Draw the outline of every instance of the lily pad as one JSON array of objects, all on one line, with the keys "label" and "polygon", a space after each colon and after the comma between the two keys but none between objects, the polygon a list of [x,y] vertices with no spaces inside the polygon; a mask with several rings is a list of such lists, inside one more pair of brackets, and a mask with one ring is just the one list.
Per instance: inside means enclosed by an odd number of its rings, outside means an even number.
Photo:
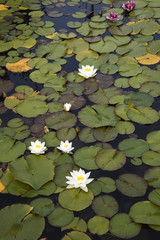
[{"label": "lily pad", "polygon": [[30,206],[34,207],[32,211],[32,212],[41,216],[44,217],[50,214],[54,209],[55,208],[53,203],[51,199],[45,198],[40,198],[36,199],[31,202],[30,201]]},{"label": "lily pad", "polygon": [[117,170],[118,169],[122,168],[126,161],[126,158],[123,152],[118,151],[114,149],[102,149],[97,153],[95,161],[98,167],[104,170],[113,171]]},{"label": "lily pad", "polygon": [[57,130],[63,127],[68,128],[69,128],[73,127],[76,123],[77,119],[75,115],[68,112],[56,112],[58,113],[53,113],[53,114],[46,118],[46,125],[50,128]]},{"label": "lily pad", "polygon": [[81,123],[87,126],[88,127],[95,128],[93,127],[111,126],[115,126],[117,119],[114,113],[114,108],[112,107],[106,107],[106,105],[95,105],[91,107],[89,106],[87,106],[78,113],[78,117]]},{"label": "lily pad", "polygon": [[14,178],[19,181],[27,184],[34,188],[36,191],[46,183],[53,179],[54,175],[54,167],[53,163],[44,156],[28,155],[26,158],[26,159],[23,157],[12,161],[12,164],[10,164],[10,170]]},{"label": "lily pad", "polygon": [[73,212],[69,210],[61,208],[62,207],[58,207],[54,209],[52,213],[48,216],[48,222],[53,226],[60,227],[68,224],[73,220],[74,216]]},{"label": "lily pad", "polygon": [[92,204],[93,211],[97,214],[97,215],[106,217],[110,218],[118,212],[118,208],[119,208],[117,201],[112,196],[106,195],[101,195],[103,196],[99,196],[95,198]]},{"label": "lily pad", "polygon": [[94,216],[94,217],[89,219],[88,224],[88,228],[91,233],[95,234],[102,235],[108,232],[109,230],[109,220],[104,217],[98,216]]},{"label": "lily pad", "polygon": [[95,157],[98,152],[101,148],[99,147],[95,147],[93,146],[87,147],[88,146],[81,148],[77,150],[74,154],[74,160],[75,164],[83,168],[90,170],[98,169],[98,168],[95,162]]},{"label": "lily pad", "polygon": [[155,110],[150,107],[140,106],[136,106],[136,107],[129,109],[127,114],[130,120],[131,120],[138,123],[143,124],[152,124],[159,120],[159,116],[156,110]]},{"label": "lily pad", "polygon": [[139,139],[130,138],[126,139],[121,142],[120,142],[118,146],[120,150],[126,154],[126,156],[131,157],[138,157],[142,156],[143,153],[149,150],[149,145],[144,140],[140,139]]},{"label": "lily pad", "polygon": [[114,235],[120,238],[127,239],[132,238],[136,236],[140,233],[141,227],[141,225],[133,222],[131,218],[130,218],[128,214],[124,213],[120,213],[112,217],[112,219],[110,221],[110,232]]},{"label": "lily pad", "polygon": [[82,191],[84,190],[80,190],[79,188],[77,189],[67,189],[60,193],[58,199],[59,202],[62,207],[69,210],[76,211],[80,211],[86,208],[91,205],[93,198],[93,194],[90,190],[87,192]]},{"label": "lily pad", "polygon": [[86,234],[82,232],[77,231],[73,231],[68,233],[61,239],[64,240],[82,240],[80,239],[87,240],[91,240],[91,238]]},{"label": "lily pad", "polygon": [[24,239],[27,235],[29,239],[33,239],[34,240],[38,239],[41,235],[45,226],[45,222],[43,217],[37,216],[29,212],[34,208],[30,206],[25,204],[16,204],[14,205],[8,206],[2,209],[1,208],[0,215],[1,223],[0,235],[1,239],[8,240],[13,240],[11,239],[15,238],[18,240]]},{"label": "lily pad", "polygon": [[127,196],[132,197],[144,196],[146,192],[147,188],[147,184],[145,180],[139,176],[135,174],[122,174],[124,175],[120,175],[120,176],[116,181],[116,185],[118,190],[123,194]]},{"label": "lily pad", "polygon": [[43,101],[39,100],[32,100],[28,99],[26,100],[25,100],[19,103],[17,107],[16,108],[16,112],[21,115],[25,117],[28,117],[29,118],[38,116],[39,114],[43,114],[47,112],[48,108],[47,104]]},{"label": "lily pad", "polygon": [[130,209],[129,215],[134,221],[136,223],[150,224],[155,225],[160,225],[160,207],[153,204],[149,201],[140,201],[142,202],[138,202],[133,205],[132,206]]},{"label": "lily pad", "polygon": [[160,171],[160,167],[154,167],[149,169],[145,172],[144,177],[144,179],[147,181],[148,185],[153,187],[156,188],[160,188],[160,181],[159,177]]}]

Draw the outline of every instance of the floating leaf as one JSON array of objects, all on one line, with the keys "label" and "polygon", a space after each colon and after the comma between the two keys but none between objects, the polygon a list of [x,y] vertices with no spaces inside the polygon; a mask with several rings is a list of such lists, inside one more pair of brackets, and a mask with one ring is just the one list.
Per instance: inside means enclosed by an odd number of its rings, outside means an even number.
[{"label": "floating leaf", "polygon": [[32,187],[36,190],[37,190],[44,185],[44,184],[53,179],[54,173],[54,167],[53,163],[44,156],[39,155],[29,155],[25,158],[20,158],[13,161],[12,160],[12,164],[10,164],[10,169],[14,178],[19,181],[25,183],[26,183]]},{"label": "floating leaf", "polygon": [[93,134],[94,138],[98,141],[104,142],[108,142],[113,140],[117,137],[118,133],[117,128],[109,127],[103,127],[99,128],[93,129]]},{"label": "floating leaf", "polygon": [[48,108],[47,104],[46,103],[46,102],[39,100],[34,100],[28,99],[26,100],[25,100],[19,103],[17,107],[16,108],[16,112],[21,115],[25,117],[35,117],[39,115],[39,114],[43,114],[47,112]]},{"label": "floating leaf", "polygon": [[126,159],[125,155],[121,152],[114,149],[102,149],[97,153],[96,158],[95,160],[98,167],[104,170],[113,171],[122,168],[126,161]]},{"label": "floating leaf", "polygon": [[117,202],[112,196],[106,195],[101,195],[103,196],[99,196],[95,198],[92,204],[93,211],[97,214],[97,215],[106,217],[110,218],[117,213],[119,206],[118,208],[118,204]]},{"label": "floating leaf", "polygon": [[157,189],[153,190],[153,191],[149,193],[148,198],[152,203],[158,206],[160,206],[160,189]]},{"label": "floating leaf", "polygon": [[140,201],[142,202],[138,202],[131,206],[129,214],[130,216],[134,221],[134,222],[138,223],[149,224],[156,225],[160,225],[160,207],[157,206],[153,204],[149,201]]},{"label": "floating leaf", "polygon": [[61,239],[64,240],[82,240],[80,239],[87,240],[91,240],[90,236],[89,238],[88,235],[82,232],[77,231],[73,231],[68,233]]},{"label": "floating leaf", "polygon": [[132,238],[139,234],[139,233],[141,229],[141,225],[136,223],[132,222],[132,220],[129,216],[129,215],[124,213],[120,213],[112,217],[112,219],[110,221],[110,232],[114,235],[121,238],[126,239]]},{"label": "floating leaf", "polygon": [[36,199],[31,202],[30,201],[30,206],[34,207],[32,211],[32,212],[41,216],[44,217],[50,214],[54,209],[54,205],[51,199],[45,198],[39,198],[37,199]]},{"label": "floating leaf", "polygon": [[121,142],[120,142],[118,146],[120,150],[126,154],[126,156],[131,157],[139,157],[145,152],[148,150],[149,150],[149,145],[143,140],[141,139],[130,138],[126,139]]},{"label": "floating leaf", "polygon": [[106,105],[95,105],[91,107],[89,106],[87,106],[78,113],[78,117],[81,123],[87,126],[92,128],[96,127],[109,126],[115,126],[117,119],[114,113],[114,108],[112,107],[106,107]]},{"label": "floating leaf", "polygon": [[87,147],[88,146],[81,148],[77,150],[74,154],[74,160],[75,164],[81,167],[89,170],[93,169],[97,169],[98,168],[96,164],[95,163],[95,157],[98,152],[98,151],[102,148],[93,146]]},{"label": "floating leaf", "polygon": [[7,69],[12,72],[26,72],[32,69],[32,67],[29,67],[27,64],[27,62],[31,59],[29,58],[25,58],[18,61],[19,62],[11,63],[7,63],[6,66]]},{"label": "floating leaf", "polygon": [[153,187],[156,188],[160,188],[160,181],[159,177],[160,171],[160,167],[154,167],[149,169],[145,172],[144,177],[144,179],[147,181],[148,185]]},{"label": "floating leaf", "polygon": [[116,128],[118,131],[118,133],[123,134],[130,134],[134,132],[135,130],[135,126],[130,122],[119,121],[118,123],[117,121]]},{"label": "floating leaf", "polygon": [[24,143],[20,142],[19,141],[15,142],[15,139],[9,137],[3,136],[1,139],[0,149],[1,155],[1,162],[9,162],[14,160],[24,154],[24,153],[26,149],[26,147]]},{"label": "floating leaf", "polygon": [[147,184],[144,179],[135,174],[122,174],[124,175],[120,175],[120,176],[116,181],[116,185],[118,190],[123,194],[127,196],[132,197],[144,196],[146,192],[147,188]]},{"label": "floating leaf", "polygon": [[68,112],[56,112],[58,113],[53,113],[53,114],[46,118],[46,125],[50,128],[58,130],[59,129],[63,127],[68,128],[73,127],[75,124],[77,119],[76,119],[75,115]]},{"label": "floating leaf", "polygon": [[160,153],[152,151],[148,151],[144,153],[143,153],[142,157],[142,161],[146,164],[150,166],[160,166]]},{"label": "floating leaf", "polygon": [[137,107],[132,108],[128,110],[127,114],[130,120],[131,120],[138,123],[143,124],[152,124],[159,120],[159,117],[157,111],[151,108],[152,107],[137,106]]},{"label": "floating leaf", "polygon": [[140,57],[136,57],[136,60],[140,63],[146,65],[152,65],[158,63],[160,61],[160,57],[157,55],[148,53],[145,55]]},{"label": "floating leaf", "polygon": [[84,190],[80,190],[79,188],[77,189],[69,189],[65,190],[59,194],[59,196],[58,200],[61,206],[66,209],[76,211],[80,211],[86,208],[91,205],[93,198],[93,194],[90,190],[87,192],[82,191]]},{"label": "floating leaf", "polygon": [[102,192],[107,193],[114,192],[116,189],[115,181],[111,178],[107,177],[101,177],[97,179],[97,180],[101,187],[102,191]]},{"label": "floating leaf", "polygon": [[58,207],[54,209],[52,213],[48,216],[48,222],[52,225],[58,227],[60,227],[68,224],[73,220],[74,216],[73,212],[69,210],[61,208],[62,207]]},{"label": "floating leaf", "polygon": [[109,228],[109,220],[104,217],[98,216],[94,216],[93,218],[89,219],[88,224],[88,228],[91,233],[95,234],[102,235],[108,232]]},{"label": "floating leaf", "polygon": [[71,223],[66,225],[61,228],[62,230],[63,231],[67,229],[71,229],[80,231],[85,232],[86,232],[87,228],[87,224],[86,223],[83,219],[79,219],[78,217],[75,217]]},{"label": "floating leaf", "polygon": [[45,226],[45,222],[43,217],[37,216],[29,212],[34,208],[30,206],[25,204],[16,204],[14,205],[8,206],[0,210],[0,220],[1,218],[0,225],[1,223],[0,235],[1,239],[8,240],[6,239],[11,240],[15,238],[18,240],[24,239],[27,235],[29,239],[33,239],[34,240],[38,239],[41,235]]},{"label": "floating leaf", "polygon": [[160,152],[160,131],[152,131],[154,132],[150,132],[147,136],[146,139],[151,149],[154,151]]}]

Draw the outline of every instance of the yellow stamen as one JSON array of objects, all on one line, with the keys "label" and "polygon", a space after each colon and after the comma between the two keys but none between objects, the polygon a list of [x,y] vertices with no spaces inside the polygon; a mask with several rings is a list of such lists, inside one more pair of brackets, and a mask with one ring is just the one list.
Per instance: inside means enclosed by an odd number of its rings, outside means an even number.
[{"label": "yellow stamen", "polygon": [[86,68],[85,71],[91,71],[91,68]]},{"label": "yellow stamen", "polygon": [[36,148],[41,148],[41,145],[37,145],[39,144],[35,145]]},{"label": "yellow stamen", "polygon": [[63,146],[67,147],[70,145],[66,144]]},{"label": "yellow stamen", "polygon": [[80,180],[84,181],[84,177],[82,175],[78,175],[80,176],[77,176],[77,181],[81,181]]}]

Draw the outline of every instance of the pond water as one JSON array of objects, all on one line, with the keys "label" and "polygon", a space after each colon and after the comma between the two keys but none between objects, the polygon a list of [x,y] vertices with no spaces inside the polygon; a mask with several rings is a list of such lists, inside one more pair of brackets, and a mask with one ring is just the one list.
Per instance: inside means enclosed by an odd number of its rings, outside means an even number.
[{"label": "pond water", "polygon": [[[118,240],[122,239],[143,240],[160,239],[160,132],[159,128],[160,118],[159,98],[160,94],[160,42],[159,38],[160,30],[160,3],[156,0],[140,0],[127,2],[120,0],[74,0],[70,1],[62,0],[0,0],[0,144],[0,210],[0,239],[5,240],[72,240],[78,240],[82,238],[86,240]],[[65,107],[65,103],[70,103],[70,108]]]}]

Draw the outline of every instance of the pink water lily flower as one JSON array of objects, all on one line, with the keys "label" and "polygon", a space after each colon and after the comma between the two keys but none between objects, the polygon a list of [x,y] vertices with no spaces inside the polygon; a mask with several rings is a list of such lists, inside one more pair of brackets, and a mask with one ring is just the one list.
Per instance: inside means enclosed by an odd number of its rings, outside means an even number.
[{"label": "pink water lily flower", "polygon": [[122,8],[128,11],[132,11],[134,8],[136,4],[134,1],[128,1],[122,5]]},{"label": "pink water lily flower", "polygon": [[114,20],[119,20],[120,15],[117,15],[119,14],[115,12],[111,12],[107,14],[109,15],[106,17],[106,18],[113,21]]}]

